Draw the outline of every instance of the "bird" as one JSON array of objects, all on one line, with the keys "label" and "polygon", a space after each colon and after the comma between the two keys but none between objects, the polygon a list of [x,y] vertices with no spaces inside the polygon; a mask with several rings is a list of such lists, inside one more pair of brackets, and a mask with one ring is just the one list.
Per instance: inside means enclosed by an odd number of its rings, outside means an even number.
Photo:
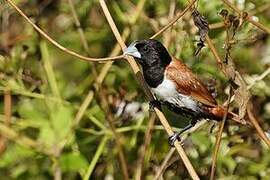
[{"label": "bird", "polygon": [[219,121],[221,121],[225,115],[227,113],[227,118],[230,118],[238,122],[241,122],[236,114],[229,112],[222,106],[218,105],[215,99],[204,84],[199,80],[189,67],[175,57],[172,57],[162,43],[157,40],[152,39],[136,40],[128,46],[124,52],[124,55],[133,57],[141,66],[143,73],[144,80],[150,88],[156,98],[149,103],[150,108],[156,107],[161,109],[161,105],[165,105],[168,109],[177,114],[187,117],[191,120],[190,123],[179,132],[175,132],[168,140],[170,145],[172,146],[176,140],[181,141],[180,135],[194,126],[199,120],[204,119]]}]

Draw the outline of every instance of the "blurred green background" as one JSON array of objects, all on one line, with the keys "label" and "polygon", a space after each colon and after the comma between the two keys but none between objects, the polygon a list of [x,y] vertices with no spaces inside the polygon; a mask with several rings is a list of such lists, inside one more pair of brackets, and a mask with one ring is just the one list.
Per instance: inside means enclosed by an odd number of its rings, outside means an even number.
[{"label": "blurred green background", "polygon": [[[0,179],[123,179],[119,154],[119,150],[124,153],[130,179],[135,179],[141,171],[142,179],[153,179],[157,171],[170,149],[167,141],[168,137],[157,118],[149,137],[151,141],[144,152],[143,147],[146,139],[145,134],[149,127],[149,115],[146,97],[127,62],[118,60],[112,64],[90,63],[82,61],[61,51],[40,36],[5,0],[0,0],[1,19],[0,40],[0,132],[2,136],[0,140]],[[97,57],[104,57],[121,54],[119,47],[97,0],[14,0],[19,7],[40,27],[63,46],[86,56]],[[253,128],[227,123],[222,137],[222,141],[217,160],[216,179],[270,179],[270,154],[267,147],[258,136]],[[135,40],[148,38],[164,26],[179,12],[187,6],[188,1],[180,0],[119,0],[117,1],[108,1],[107,5],[119,30],[127,38],[127,44]],[[217,99],[220,104],[227,100],[226,89],[229,84],[228,80],[220,70],[208,47],[203,48],[198,57],[194,56],[198,39],[198,33],[191,16],[190,11],[177,24],[157,38],[166,45],[170,53],[185,62],[205,83],[215,80],[215,86],[218,94]],[[269,35],[245,21],[236,32],[231,55],[237,69],[249,84],[270,67],[270,40]],[[213,126],[213,122],[207,122],[184,140],[184,147],[198,175],[203,179],[209,179],[210,170],[218,126]],[[224,8],[231,14],[238,16],[219,0],[200,0],[196,5],[198,9],[207,19],[210,25],[209,35],[212,39],[220,55],[224,57],[225,53],[226,29],[223,25],[223,20],[219,13]],[[270,123],[270,77],[266,76],[263,80],[257,81],[251,89],[255,115],[263,129],[268,131]],[[250,13],[265,26],[270,28],[270,0],[233,0],[236,6]],[[162,175],[164,179],[190,179],[189,175],[176,152],[167,164]],[[187,122],[185,118],[167,112],[165,108],[166,116],[174,127],[182,128]],[[80,23],[80,28],[75,23],[72,6]],[[7,117],[5,106],[11,108],[11,119]],[[7,105],[10,97],[12,104]],[[84,36],[79,35],[82,29]],[[116,130],[118,137],[113,134]],[[236,107],[233,103],[232,108]]]}]

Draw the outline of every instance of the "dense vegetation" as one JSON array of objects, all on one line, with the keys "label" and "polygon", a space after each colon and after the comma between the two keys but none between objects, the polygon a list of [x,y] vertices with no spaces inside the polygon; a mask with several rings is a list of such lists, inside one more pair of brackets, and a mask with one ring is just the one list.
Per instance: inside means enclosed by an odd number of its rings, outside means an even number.
[{"label": "dense vegetation", "polygon": [[[129,178],[153,179],[165,159],[169,158],[162,170],[163,179],[189,179],[190,176],[177,152],[171,149],[167,140],[168,136],[157,117],[149,114],[147,99],[130,66],[124,59],[105,63],[85,62],[60,50],[45,39],[10,6],[6,0],[0,0],[1,23],[0,38],[0,159],[0,179],[110,179],[124,179],[125,167]],[[230,109],[243,115],[248,110],[267,134],[270,123],[270,76],[270,37],[270,0],[257,1],[253,0],[235,0],[232,4],[253,16],[255,22],[259,21],[264,27],[258,28],[246,20],[246,13],[240,15],[220,0],[200,0],[194,4],[200,13],[205,16],[209,24],[209,37],[226,67],[220,68],[206,41],[198,56],[194,56],[199,38],[198,29],[194,24],[191,9],[173,26],[156,38],[164,43],[171,54],[185,62],[204,83],[216,89],[218,104],[223,104],[228,98],[229,87],[239,90],[233,91],[235,101],[230,104]],[[85,56],[102,57],[121,55],[122,52],[101,8],[98,0],[28,0],[14,0],[17,6],[52,38],[63,46]],[[251,123],[244,125],[226,121],[216,162],[216,177],[222,179],[270,179],[270,155],[268,147]],[[164,26],[188,5],[189,1],[179,0],[132,0],[107,1],[106,3],[114,21],[127,45],[135,40],[149,38]],[[211,169],[212,159],[220,123],[209,121],[202,121],[194,132],[185,134],[183,141],[183,147],[199,177],[209,180]],[[166,117],[172,126],[178,130],[187,124],[189,120],[171,113],[163,108]],[[237,70],[248,86],[232,78]],[[250,106],[246,106],[250,96]],[[245,120],[251,117],[245,116]]]}]

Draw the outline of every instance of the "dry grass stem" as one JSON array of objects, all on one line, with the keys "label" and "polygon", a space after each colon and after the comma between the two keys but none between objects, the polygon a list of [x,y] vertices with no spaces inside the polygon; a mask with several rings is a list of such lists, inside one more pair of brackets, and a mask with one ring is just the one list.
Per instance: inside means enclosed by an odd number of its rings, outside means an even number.
[{"label": "dry grass stem", "polygon": [[[221,122],[220,123],[219,129],[218,132],[216,136],[216,142],[214,152],[212,156],[211,172],[210,176],[210,180],[214,180],[215,178],[216,163],[219,149],[220,147],[222,135],[225,124],[225,120],[226,121],[229,108],[230,103],[228,103],[226,106],[226,111]],[[229,94],[227,102],[231,102],[230,101],[231,97],[231,85],[229,88]]]},{"label": "dry grass stem", "polygon": [[247,86],[247,89],[251,89],[257,82],[262,80],[270,74],[270,67],[268,67],[261,75],[255,78],[254,79],[252,83]]},{"label": "dry grass stem", "polygon": [[136,171],[135,179],[137,180],[141,179],[143,174],[144,164],[145,156],[150,144],[152,135],[153,128],[155,123],[156,115],[153,113],[151,113],[150,116],[146,132],[145,131],[144,143],[140,149],[139,151],[140,155],[138,159],[138,165]]},{"label": "dry grass stem", "polygon": [[223,28],[225,26],[224,23],[225,22],[216,22],[218,23],[209,24],[209,29],[214,30],[212,29],[216,29]]},{"label": "dry grass stem", "polygon": [[173,155],[175,151],[175,148],[171,148],[170,150],[164,159],[161,165],[158,169],[157,173],[155,175],[154,180],[158,180],[164,171],[166,166]]},{"label": "dry grass stem", "polygon": [[255,129],[257,132],[260,138],[265,142],[269,149],[270,149],[270,139],[267,137],[265,133],[262,129],[258,122],[258,121],[255,117],[252,111],[252,107],[253,107],[251,103],[248,104],[247,112],[249,119],[252,124],[255,128]]}]

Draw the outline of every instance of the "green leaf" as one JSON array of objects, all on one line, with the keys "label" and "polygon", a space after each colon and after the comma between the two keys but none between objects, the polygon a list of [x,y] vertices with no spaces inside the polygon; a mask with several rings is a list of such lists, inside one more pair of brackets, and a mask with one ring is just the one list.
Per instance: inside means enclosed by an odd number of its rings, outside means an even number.
[{"label": "green leaf", "polygon": [[8,147],[8,151],[4,151],[6,152],[1,156],[0,167],[4,167],[9,166],[20,161],[25,158],[32,157],[34,157],[34,151],[33,151],[30,149],[29,149],[17,144],[10,144]]},{"label": "green leaf", "polygon": [[60,106],[57,110],[53,116],[52,123],[56,138],[59,140],[60,140],[65,137],[70,130],[72,125],[73,115],[72,110],[70,107],[64,106]]},{"label": "green leaf", "polygon": [[191,137],[194,144],[196,144],[199,148],[200,152],[203,153],[207,151],[210,146],[210,141],[208,137],[207,137],[205,132],[194,132],[196,133],[192,133]]},{"label": "green leaf", "polygon": [[41,101],[26,99],[24,99],[20,101],[18,108],[18,112],[21,117],[27,119],[40,120],[49,119],[47,118],[46,117],[45,112],[41,112],[41,106],[43,106],[43,103],[42,105]]},{"label": "green leaf", "polygon": [[86,158],[80,154],[76,153],[66,153],[62,155],[61,154],[60,160],[60,164],[61,168],[64,172],[73,171],[77,171],[86,169],[88,164]]},{"label": "green leaf", "polygon": [[52,146],[55,142],[56,141],[54,132],[52,128],[49,123],[47,123],[43,125],[40,131],[39,138],[40,141],[48,145],[48,146]]},{"label": "green leaf", "polygon": [[97,105],[92,106],[89,111],[88,114],[92,116],[95,116],[99,121],[103,122],[105,119],[105,115],[103,111],[100,107],[100,106],[96,104]]}]

